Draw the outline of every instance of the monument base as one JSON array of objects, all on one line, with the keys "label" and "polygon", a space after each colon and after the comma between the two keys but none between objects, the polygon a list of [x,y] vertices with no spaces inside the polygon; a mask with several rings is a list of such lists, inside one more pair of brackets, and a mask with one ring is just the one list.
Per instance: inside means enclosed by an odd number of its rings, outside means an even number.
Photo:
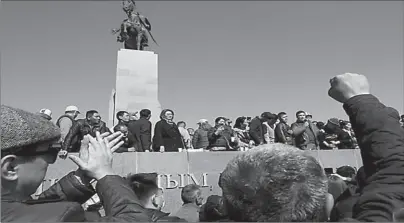
[{"label": "monument base", "polygon": [[151,121],[153,125],[160,119],[161,106],[158,100],[158,55],[153,52],[147,51],[143,51],[124,49],[118,50],[118,54],[116,80],[116,86],[113,99],[115,103],[110,103],[110,111],[114,111],[114,113],[109,115],[112,120],[113,125],[116,125],[118,121],[115,116],[118,111],[139,112],[143,109],[148,109],[152,111]]}]

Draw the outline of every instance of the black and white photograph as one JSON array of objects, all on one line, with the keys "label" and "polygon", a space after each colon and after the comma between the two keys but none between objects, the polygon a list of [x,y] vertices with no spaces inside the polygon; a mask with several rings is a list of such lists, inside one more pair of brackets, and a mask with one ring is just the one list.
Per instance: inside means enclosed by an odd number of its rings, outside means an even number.
[{"label": "black and white photograph", "polygon": [[6,0],[0,2],[1,145],[1,222],[404,222],[404,1],[229,1],[41,0]]}]

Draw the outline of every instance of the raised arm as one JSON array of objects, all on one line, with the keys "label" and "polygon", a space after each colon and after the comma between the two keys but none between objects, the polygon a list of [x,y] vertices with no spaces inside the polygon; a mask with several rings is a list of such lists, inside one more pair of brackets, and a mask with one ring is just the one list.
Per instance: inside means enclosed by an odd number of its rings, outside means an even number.
[{"label": "raised arm", "polygon": [[404,133],[398,122],[394,116],[390,115],[389,109],[384,105],[374,96],[370,94],[369,85],[366,77],[362,75],[349,74],[339,75],[331,80],[331,87],[329,91],[329,95],[338,101],[344,103],[344,108],[350,119],[361,150],[362,159],[367,178],[366,183],[360,198],[353,211],[353,217],[360,221],[392,221],[393,212],[399,208],[404,207],[404,187],[402,186],[404,182],[404,174],[400,171],[404,169]]}]

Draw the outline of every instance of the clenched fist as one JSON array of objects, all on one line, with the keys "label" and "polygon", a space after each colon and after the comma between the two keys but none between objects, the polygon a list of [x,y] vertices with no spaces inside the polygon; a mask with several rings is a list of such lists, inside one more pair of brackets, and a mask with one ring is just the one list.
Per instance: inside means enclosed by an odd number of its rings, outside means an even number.
[{"label": "clenched fist", "polygon": [[370,94],[370,87],[367,78],[363,75],[352,73],[347,73],[338,75],[331,79],[330,84],[331,86],[328,92],[329,96],[339,102],[344,103],[351,98],[358,95]]}]

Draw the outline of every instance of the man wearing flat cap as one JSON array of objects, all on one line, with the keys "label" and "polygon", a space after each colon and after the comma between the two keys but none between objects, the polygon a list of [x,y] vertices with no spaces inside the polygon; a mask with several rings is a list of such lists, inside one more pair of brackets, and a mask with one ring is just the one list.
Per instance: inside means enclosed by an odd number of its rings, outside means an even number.
[{"label": "man wearing flat cap", "polygon": [[57,158],[58,150],[49,146],[60,138],[60,130],[52,123],[38,115],[10,107],[1,105],[1,210],[1,222],[64,222],[86,221],[85,212],[80,205],[96,193],[101,199],[108,215],[98,221],[149,221],[149,219],[135,194],[125,180],[115,174],[112,169],[112,153],[121,143],[121,132],[110,135],[97,133],[96,138],[87,135],[83,140],[79,158],[70,154],[69,158],[79,166],[78,170],[71,172],[41,194],[36,201],[31,198],[44,179],[47,171],[48,165],[54,163]]}]

